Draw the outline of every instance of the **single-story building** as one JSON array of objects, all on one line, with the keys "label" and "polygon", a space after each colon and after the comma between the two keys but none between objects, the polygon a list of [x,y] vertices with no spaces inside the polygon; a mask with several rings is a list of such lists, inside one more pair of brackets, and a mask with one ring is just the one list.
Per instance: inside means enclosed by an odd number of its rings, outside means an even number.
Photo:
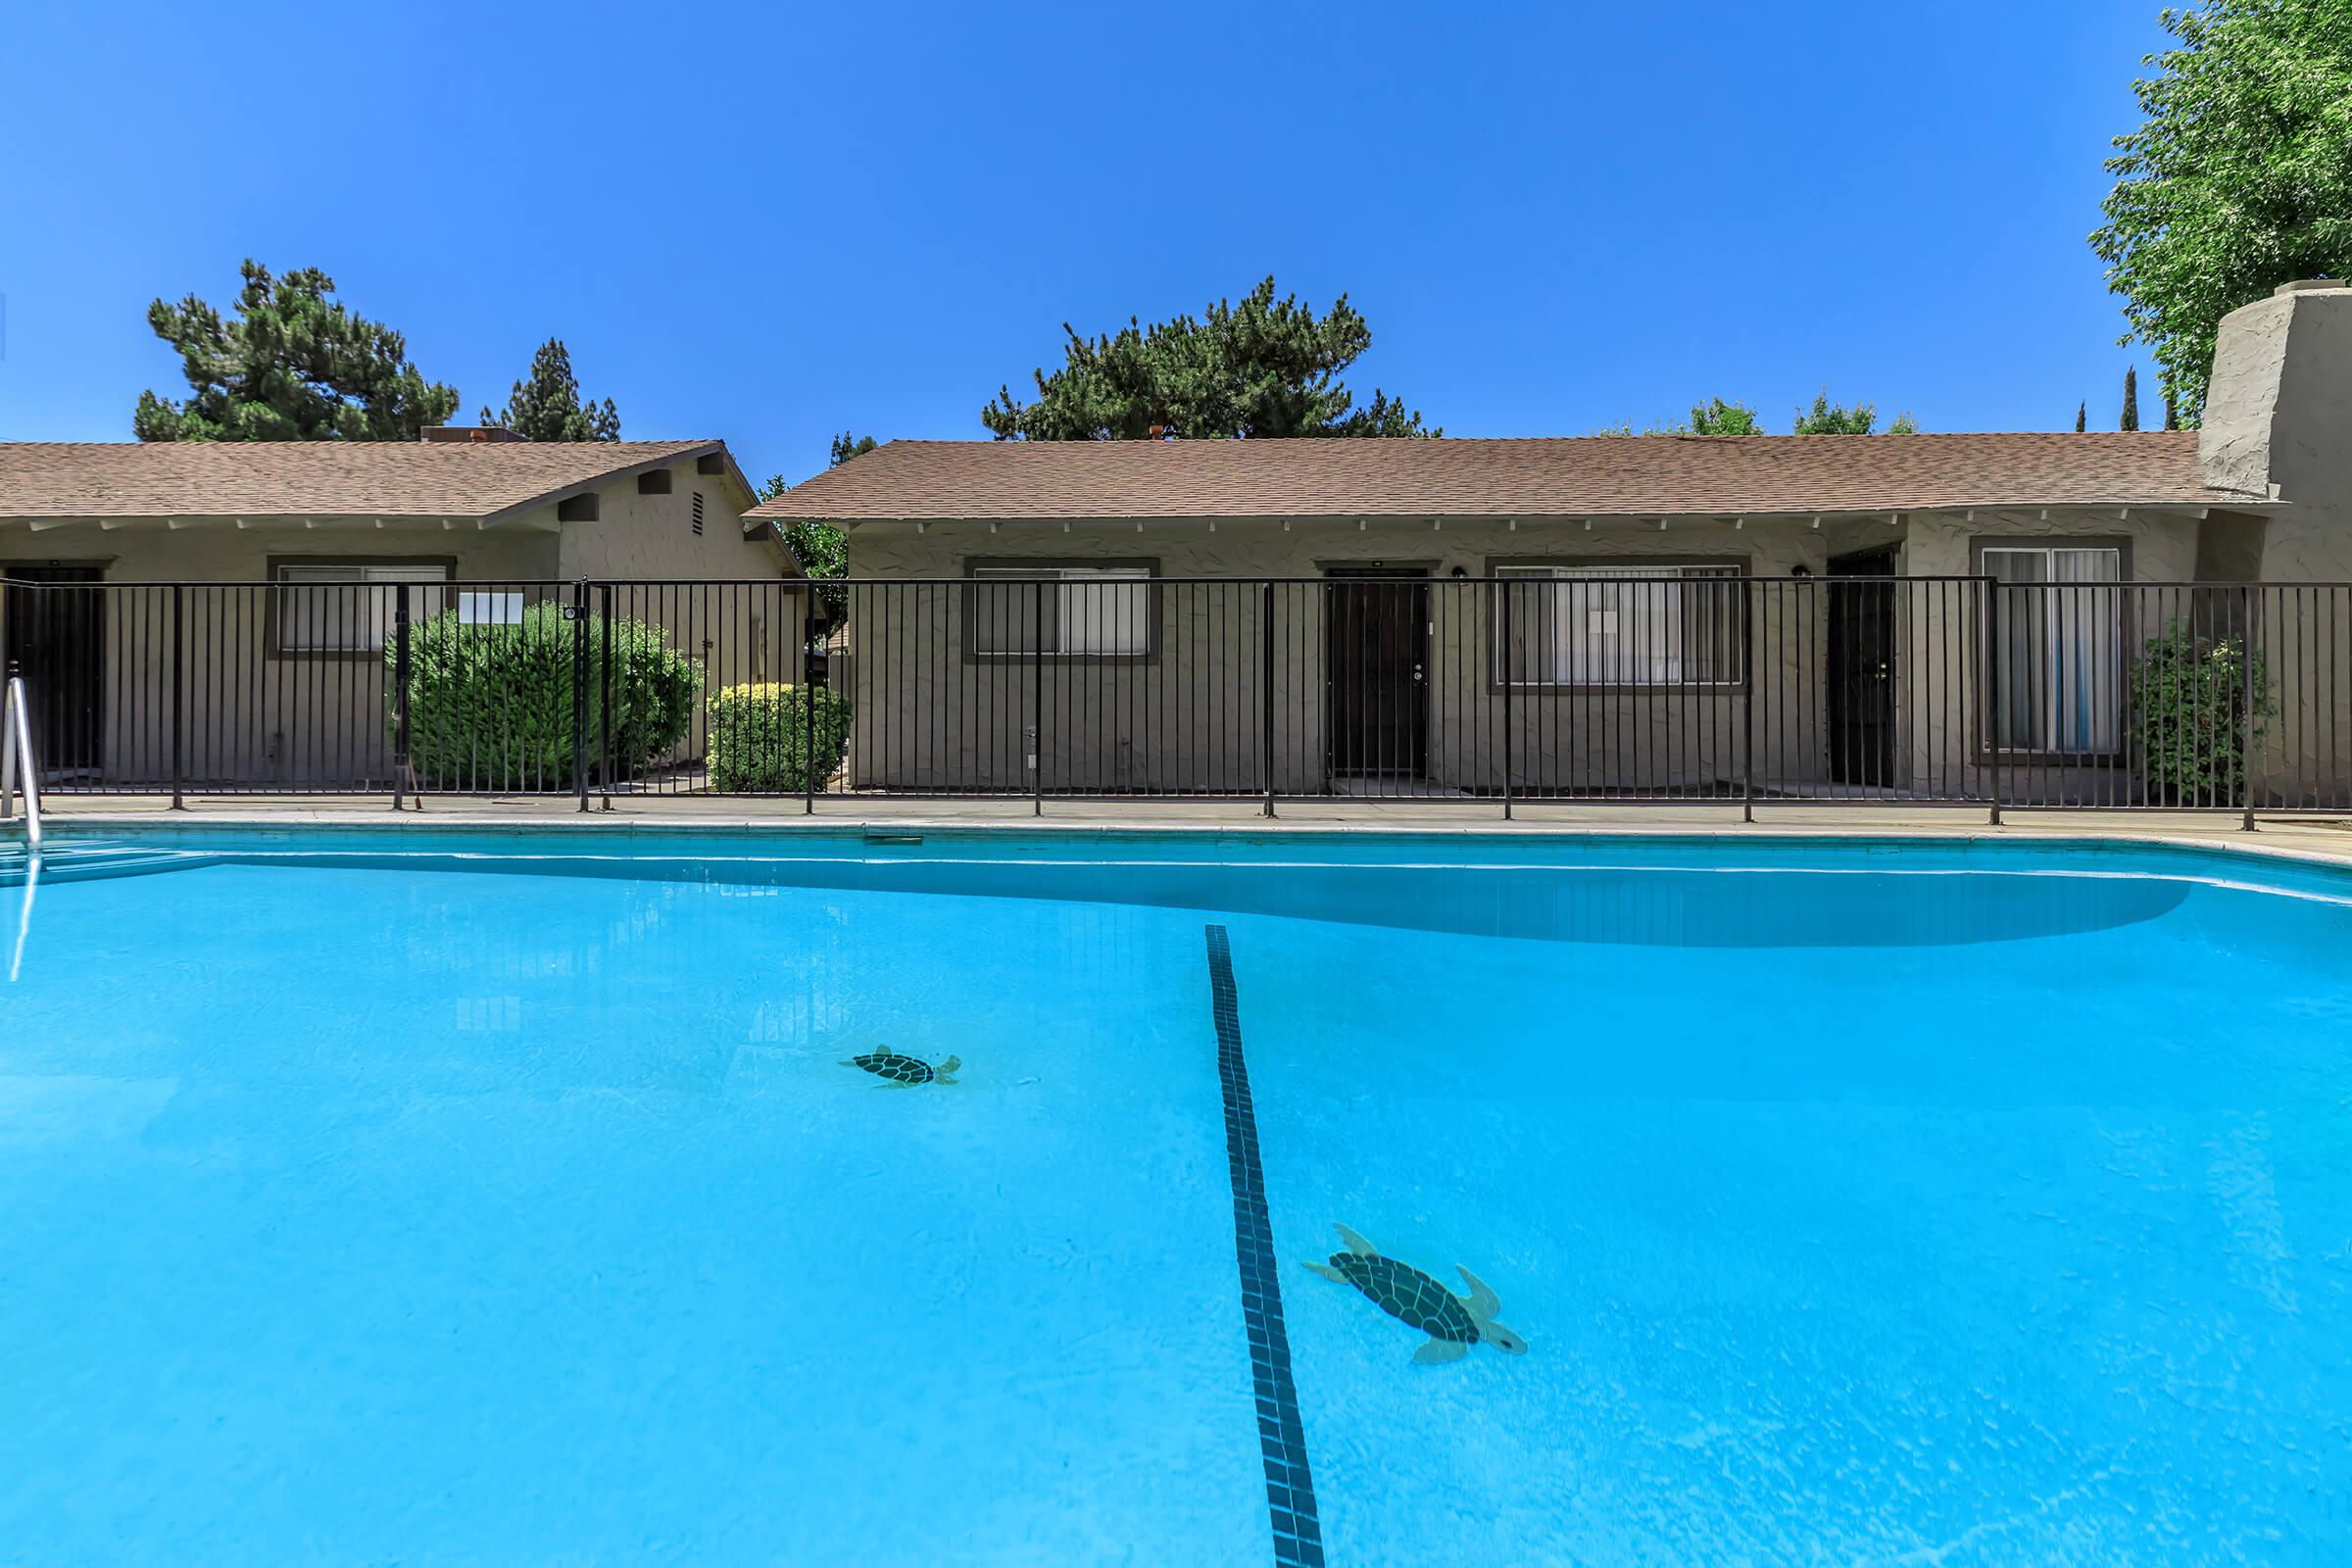
[{"label": "single-story building", "polygon": [[[168,713],[176,662],[181,713],[177,774],[189,788],[386,787],[391,777],[384,714],[383,649],[404,597],[414,623],[453,612],[471,621],[513,624],[527,604],[572,596],[576,579],[629,580],[612,612],[662,627],[675,648],[706,664],[708,684],[796,677],[808,606],[801,571],[766,521],[745,516],[756,497],[722,441],[531,443],[493,430],[443,429],[416,443],[0,443],[0,657],[31,673],[43,769],[60,783],[160,784],[174,772]],[[722,629],[708,592],[652,585],[662,580],[772,583],[729,598]]]},{"label": "single-story building", "polygon": [[[834,681],[856,704],[846,777],[851,788],[1233,794],[1389,791],[1559,796],[1764,793],[2148,802],[2165,796],[2135,757],[2134,670],[2176,629],[2209,647],[2252,632],[2266,686],[2255,791],[2270,804],[2344,804],[2352,765],[2352,601],[2316,585],[2352,579],[2352,287],[2299,283],[2228,318],[2201,431],[1545,439],[889,442],[753,510],[754,518],[823,520],[849,533],[849,649]],[[2218,590],[2247,581],[2293,585],[2293,592]]]}]

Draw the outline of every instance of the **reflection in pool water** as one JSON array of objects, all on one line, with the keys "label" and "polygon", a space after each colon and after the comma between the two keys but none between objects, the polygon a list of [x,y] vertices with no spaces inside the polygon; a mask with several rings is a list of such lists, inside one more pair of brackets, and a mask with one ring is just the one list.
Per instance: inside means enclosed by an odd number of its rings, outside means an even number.
[{"label": "reflection in pool water", "polygon": [[[955,839],[914,846],[678,838],[493,841],[417,836],[173,840],[120,860],[53,858],[0,1012],[1,1537],[72,1558],[1267,1561],[1308,1538],[1335,1562],[2345,1560],[2352,1547],[2342,1435],[2352,1424],[2352,1134],[2341,1044],[2352,1031],[2352,907],[2337,874],[2222,858],[2082,852],[1459,841]],[[885,1051],[955,1079],[906,1089],[840,1064]]]}]

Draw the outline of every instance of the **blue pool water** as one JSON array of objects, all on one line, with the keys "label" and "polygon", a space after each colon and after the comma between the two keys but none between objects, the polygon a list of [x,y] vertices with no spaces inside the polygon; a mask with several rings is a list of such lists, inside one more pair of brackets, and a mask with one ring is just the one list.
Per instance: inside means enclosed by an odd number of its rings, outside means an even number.
[{"label": "blue pool water", "polygon": [[[500,836],[185,832],[49,856],[27,908],[21,865],[0,875],[0,1559],[35,1561],[779,1561],[894,1563],[2320,1563],[2352,1560],[2352,876],[2253,858],[2091,848],[1211,836]],[[1467,1297],[1466,1266],[1528,1348],[1416,1365],[1426,1336],[1306,1266],[1343,1250],[1335,1223]],[[953,1084],[894,1087],[843,1060],[881,1048],[960,1064]]]}]

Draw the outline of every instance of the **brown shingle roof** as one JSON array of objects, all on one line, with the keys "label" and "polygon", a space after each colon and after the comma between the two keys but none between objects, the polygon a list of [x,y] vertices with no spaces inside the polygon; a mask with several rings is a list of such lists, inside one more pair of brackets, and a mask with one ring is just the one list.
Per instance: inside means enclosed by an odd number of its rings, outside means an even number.
[{"label": "brown shingle roof", "polygon": [[2195,432],[2140,433],[1382,440],[1320,439],[1162,442],[891,442],[755,509],[754,515],[831,520],[987,518],[1756,514],[2076,505],[2203,505],[2262,500],[2207,488],[2198,469]]},{"label": "brown shingle roof", "polygon": [[725,451],[721,442],[706,441],[585,443],[402,443],[321,442],[193,443],[0,443],[0,517],[447,516],[491,520],[596,483],[689,457]]}]

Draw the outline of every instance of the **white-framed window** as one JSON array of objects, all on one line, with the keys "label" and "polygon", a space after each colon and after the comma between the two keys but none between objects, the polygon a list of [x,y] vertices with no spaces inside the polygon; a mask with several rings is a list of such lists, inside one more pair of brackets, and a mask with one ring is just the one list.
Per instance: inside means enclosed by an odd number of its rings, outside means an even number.
[{"label": "white-framed window", "polygon": [[[517,590],[469,590],[458,593],[459,624],[468,626],[516,626],[521,624],[525,596]],[[413,604],[413,618],[422,618],[416,611]]]},{"label": "white-framed window", "polygon": [[2124,663],[2123,593],[2112,585],[2122,580],[2122,552],[2114,546],[1984,546],[1981,552],[1982,571],[1999,582],[1998,700],[1991,717],[1993,745],[1997,750],[2055,755],[2113,755],[2121,750]]},{"label": "white-framed window", "polygon": [[382,649],[393,627],[400,583],[415,584],[409,600],[412,623],[444,611],[452,568],[444,563],[274,564],[274,651],[279,654],[365,654]]},{"label": "white-framed window", "polygon": [[1494,619],[1498,682],[1523,687],[1635,687],[1737,684],[1740,679],[1740,566],[1725,562],[1645,566],[1630,563],[1581,565],[1504,565],[1494,570],[1504,583]]},{"label": "white-framed window", "polygon": [[[1139,657],[1150,654],[1152,643],[1152,566],[1107,564],[1041,566],[978,566],[971,569],[972,592],[967,595],[966,608],[971,651],[981,657],[1026,656],[1037,652],[1052,656]],[[1014,586],[1022,582],[1048,585],[1033,591]]]}]

